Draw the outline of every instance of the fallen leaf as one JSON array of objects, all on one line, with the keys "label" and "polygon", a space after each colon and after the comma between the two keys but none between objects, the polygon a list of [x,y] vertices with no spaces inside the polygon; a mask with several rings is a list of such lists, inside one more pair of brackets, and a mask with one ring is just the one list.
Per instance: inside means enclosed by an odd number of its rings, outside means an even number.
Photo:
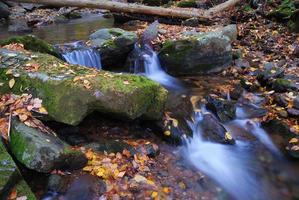
[{"label": "fallen leaf", "polygon": [[12,88],[13,88],[13,87],[15,84],[15,79],[11,79],[9,82],[9,87]]}]

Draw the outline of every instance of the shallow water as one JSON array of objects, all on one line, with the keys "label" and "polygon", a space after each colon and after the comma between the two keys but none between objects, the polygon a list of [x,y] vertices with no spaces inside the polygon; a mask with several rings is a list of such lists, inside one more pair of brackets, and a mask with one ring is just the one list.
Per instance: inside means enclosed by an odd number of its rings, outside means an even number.
[{"label": "shallow water", "polygon": [[[93,14],[89,15],[79,19],[70,20],[69,22],[63,23],[52,24],[47,26],[43,26],[36,28],[34,28],[31,34],[35,35],[40,38],[45,40],[52,44],[57,44],[74,41],[83,40],[87,40],[90,34],[97,30],[101,28],[109,28],[113,27],[114,23],[113,18],[105,18],[100,14],[97,15]],[[9,33],[7,32],[8,28],[7,26],[0,26],[0,39],[4,39],[8,37],[17,34]],[[23,33],[18,35],[24,35]]]}]

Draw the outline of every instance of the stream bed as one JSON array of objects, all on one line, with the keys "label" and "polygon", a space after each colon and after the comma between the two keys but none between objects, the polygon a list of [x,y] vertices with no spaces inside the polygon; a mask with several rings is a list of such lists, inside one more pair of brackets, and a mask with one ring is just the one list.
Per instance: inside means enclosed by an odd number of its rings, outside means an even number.
[{"label": "stream bed", "polygon": [[[190,113],[182,113],[190,117],[186,121],[193,133],[193,137],[184,137],[182,146],[172,145],[162,140],[154,129],[137,121],[129,122],[120,120],[118,121],[95,114],[88,116],[78,127],[67,127],[60,124],[49,122],[47,125],[57,132],[61,138],[69,143],[80,147],[91,143],[100,143],[104,140],[110,141],[129,140],[146,140],[159,146],[160,154],[156,157],[149,170],[159,186],[173,188],[166,197],[160,199],[206,199],[267,200],[294,199],[299,196],[298,164],[288,161],[276,146],[272,139],[257,120],[246,118],[246,112],[238,110],[236,119],[223,124],[235,141],[234,145],[214,143],[203,139],[205,126],[202,122],[204,115],[214,115],[198,102],[219,86],[229,84],[231,77],[225,77],[218,75],[174,78],[167,74],[160,65],[157,55],[151,48],[138,49],[141,59],[136,61],[134,66],[134,73],[145,76],[163,85],[175,94],[170,101],[175,101],[183,97],[186,102],[197,98],[196,106],[192,107]],[[85,18],[72,21],[68,23],[51,25],[33,30],[33,34],[53,44],[58,44],[77,41],[86,40],[91,33],[100,28],[113,27],[113,20],[95,16]],[[83,188],[84,184],[96,185],[90,177],[80,179],[77,183],[72,181],[84,173],[80,170],[64,175],[64,179],[68,179],[63,187],[67,187],[63,200],[81,200],[90,198],[89,193],[94,191]],[[25,176],[39,198],[44,200],[59,199],[59,191],[46,190],[49,178],[54,175],[42,175],[28,172],[28,177]],[[139,187],[133,191],[134,199],[144,199],[143,190],[149,189]],[[8,34],[3,27],[0,32],[0,38],[6,38]],[[85,58],[74,54],[70,60]],[[144,62],[144,68],[140,69],[139,62]],[[187,105],[178,104],[178,109]],[[122,199],[133,199],[130,195]],[[81,197],[84,192],[85,196]]]}]

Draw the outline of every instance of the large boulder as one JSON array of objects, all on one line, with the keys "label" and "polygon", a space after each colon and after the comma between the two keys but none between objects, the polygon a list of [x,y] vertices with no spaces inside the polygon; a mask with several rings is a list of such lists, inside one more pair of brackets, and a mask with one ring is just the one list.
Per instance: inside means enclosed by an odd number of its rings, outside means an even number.
[{"label": "large boulder", "polygon": [[206,73],[219,71],[230,65],[232,58],[232,52],[231,41],[224,31],[216,31],[215,32],[203,33],[188,36],[184,38],[176,40],[169,40],[164,43],[159,55],[161,62],[162,66],[166,68],[167,72],[172,75],[190,75]]},{"label": "large boulder", "polygon": [[17,197],[27,197],[27,200],[34,200],[36,199],[34,195],[27,184],[24,180],[19,171],[16,165],[11,157],[6,150],[1,140],[0,142],[0,199],[9,199],[9,195],[12,191],[15,188],[17,192]]},{"label": "large boulder", "polygon": [[1,1],[0,2],[0,19],[3,18],[7,19],[10,13],[9,8],[6,4]]},{"label": "large boulder", "polygon": [[84,167],[87,162],[87,159],[83,153],[79,151],[73,149],[68,145],[52,134],[46,133],[37,128],[33,128],[26,125],[18,120],[15,117],[12,121],[11,128],[9,147],[11,151],[19,162],[23,164],[28,168],[40,172],[48,173],[55,169],[78,169]]},{"label": "large boulder", "polygon": [[51,119],[60,122],[72,125],[76,125],[80,123],[82,119],[92,112],[97,111],[101,113],[132,120],[141,117],[151,120],[160,120],[162,117],[167,96],[167,92],[163,87],[147,78],[142,76],[127,74],[112,73],[105,71],[88,68],[77,65],[70,65],[52,56],[45,54],[13,51],[5,49],[0,49],[0,83],[2,83],[0,89],[0,94],[11,92],[18,94],[26,92],[42,99]]},{"label": "large boulder", "polygon": [[15,43],[22,44],[23,44],[25,49],[28,50],[35,52],[46,53],[54,56],[60,58],[60,55],[56,49],[50,44],[38,38],[33,35],[26,35],[24,36],[13,36],[7,39],[1,40],[0,41],[0,46],[3,46]]},{"label": "large boulder", "polygon": [[127,31],[117,28],[107,28],[105,29],[101,29],[97,31],[90,35],[89,39],[92,46],[94,47],[100,52],[103,69],[111,69],[120,68],[124,66],[129,53],[134,49],[134,44],[137,42],[138,38],[136,34],[132,32]]}]

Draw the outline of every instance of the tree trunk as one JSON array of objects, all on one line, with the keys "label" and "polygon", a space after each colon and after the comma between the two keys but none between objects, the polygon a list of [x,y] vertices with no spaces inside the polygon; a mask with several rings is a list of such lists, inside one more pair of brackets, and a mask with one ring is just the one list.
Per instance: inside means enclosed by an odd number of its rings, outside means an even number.
[{"label": "tree trunk", "polygon": [[193,18],[193,17],[201,19],[204,21],[209,19],[209,16],[206,16],[203,10],[195,9],[170,8],[154,7],[136,4],[116,2],[99,0],[13,0],[11,1],[26,3],[30,3],[43,4],[57,6],[80,7],[98,8],[101,9],[109,10],[113,12],[135,13],[139,13],[141,14],[159,16],[177,18],[184,19]]}]

